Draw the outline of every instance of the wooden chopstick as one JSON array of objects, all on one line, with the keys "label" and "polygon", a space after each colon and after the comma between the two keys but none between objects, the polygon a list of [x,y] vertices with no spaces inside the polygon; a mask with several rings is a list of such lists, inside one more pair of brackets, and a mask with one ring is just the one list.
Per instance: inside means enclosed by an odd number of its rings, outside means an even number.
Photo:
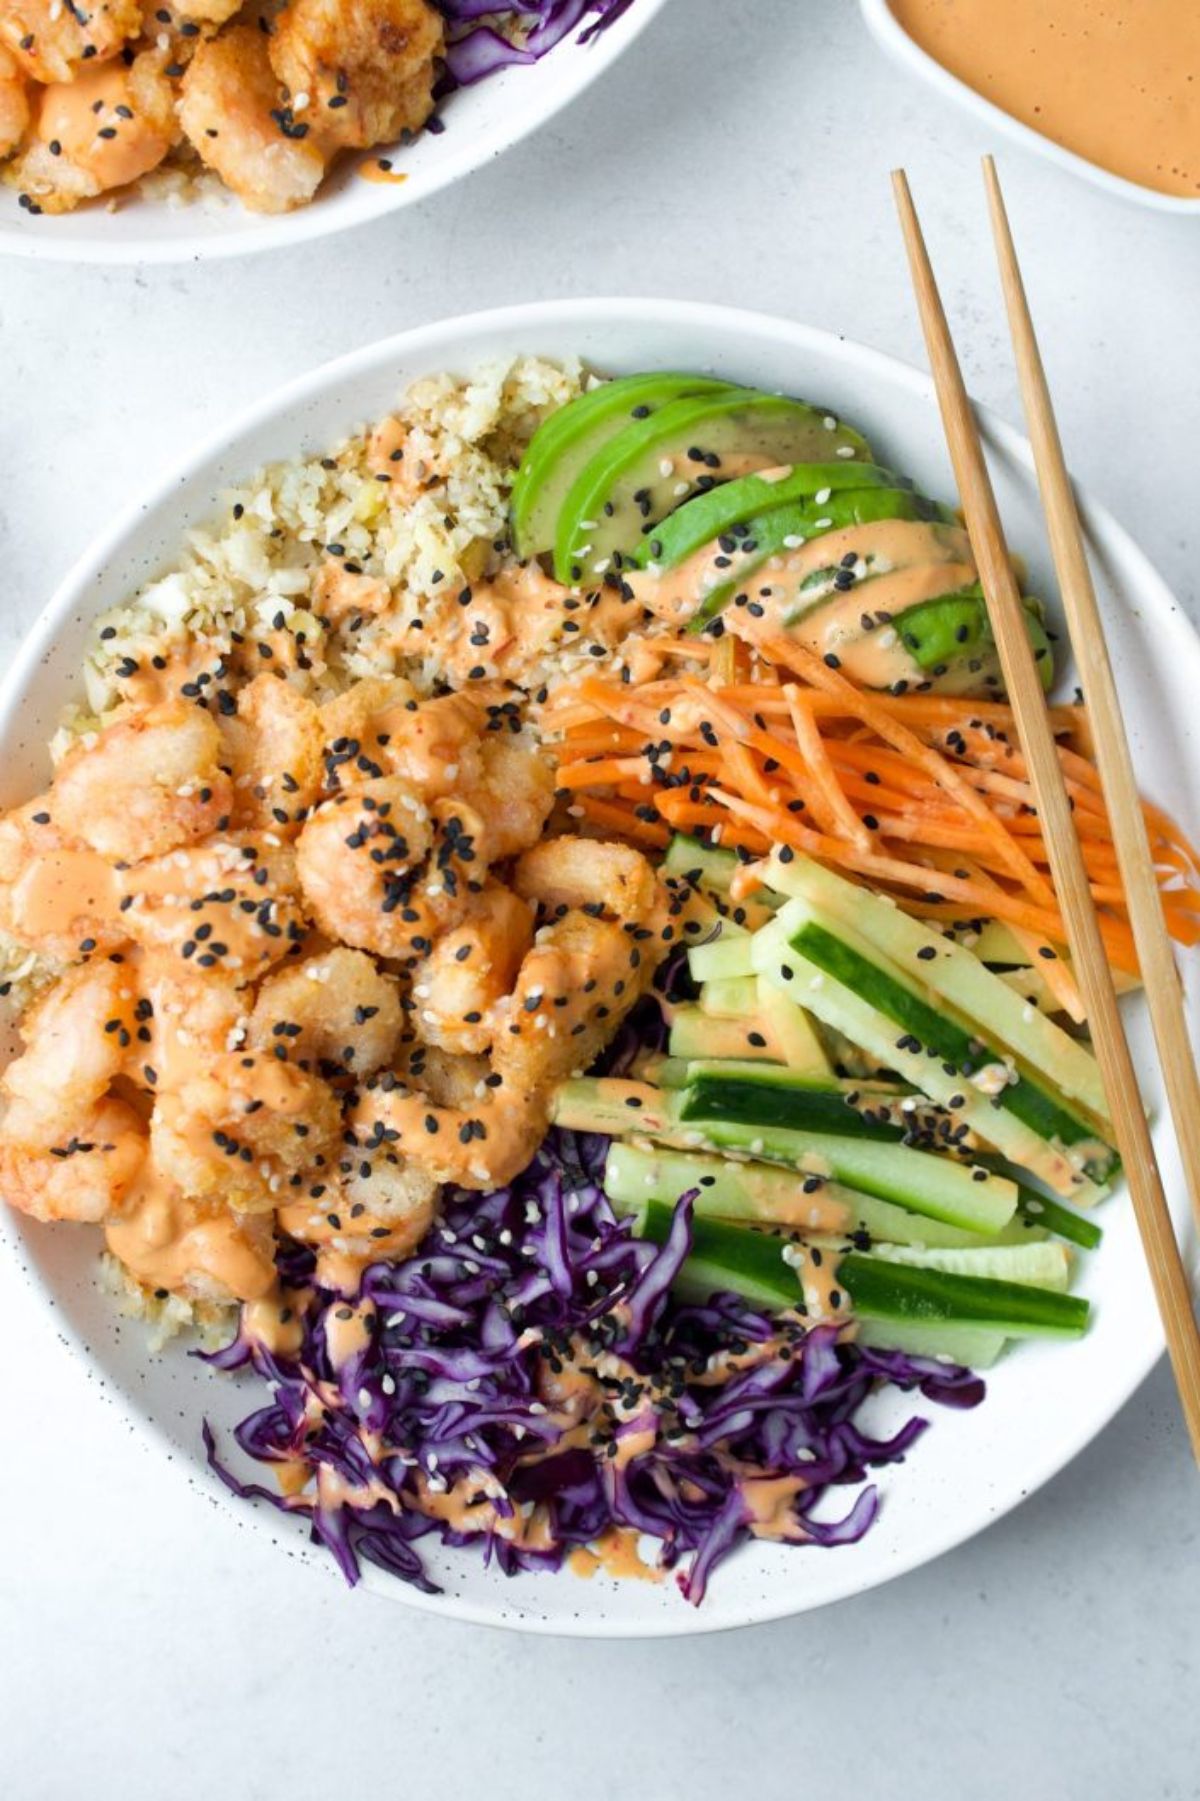
[{"label": "wooden chopstick", "polygon": [[1146,824],[1077,508],[994,160],[987,155],[983,167],[1004,296],[1051,549],[1072,646],[1092,724],[1097,765],[1110,818],[1151,1019],[1195,1220],[1200,1228],[1200,1080],[1186,1022],[1182,988],[1166,924]]},{"label": "wooden chopstick", "polygon": [[1121,1017],[1035,660],[1026,633],[1019,594],[979,434],[904,171],[895,171],[893,181],[921,321],[955,476],[1008,692],[1035,795],[1070,946],[1164,1329],[1194,1455],[1200,1463],[1200,1336]]}]

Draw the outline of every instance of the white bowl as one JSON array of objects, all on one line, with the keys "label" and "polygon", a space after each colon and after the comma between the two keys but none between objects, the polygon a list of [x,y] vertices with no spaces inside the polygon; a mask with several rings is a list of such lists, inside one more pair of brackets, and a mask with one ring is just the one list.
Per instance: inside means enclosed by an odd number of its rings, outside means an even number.
[{"label": "white bowl", "polygon": [[456,91],[444,102],[444,132],[424,132],[412,146],[394,152],[396,170],[407,177],[402,183],[375,183],[357,173],[357,165],[369,154],[387,154],[385,147],[347,157],[309,205],[283,216],[248,212],[231,192],[184,204],[138,196],[125,197],[111,214],[100,201],[63,217],[33,216],[20,207],[16,191],[0,186],[0,252],[64,261],[101,264],[177,262],[236,255],[304,242],[373,220],[423,200],[492,160],[555,116],[618,59],[666,4],[666,0],[634,0],[630,10],[583,46],[577,41],[586,21],[536,64],[505,69],[474,86]]},{"label": "white bowl", "polygon": [[[133,504],[68,577],[35,624],[0,693],[0,806],[22,799],[47,777],[46,739],[72,691],[91,620],[170,562],[186,529],[209,517],[220,491],[270,459],[310,454],[391,406],[406,382],[425,371],[469,369],[487,359],[531,350],[551,357],[578,354],[611,373],[661,367],[719,371],[742,381],[807,396],[862,426],[886,464],[903,469],[934,495],[954,492],[930,383],[924,375],[872,351],[802,326],[707,305],[622,299],[539,303],[433,325],[363,349],[289,385],[191,455],[175,474]],[[413,1605],[475,1621],[581,1635],[667,1635],[719,1629],[787,1615],[862,1591],[922,1563],[979,1531],[1046,1481],[1098,1433],[1151,1369],[1163,1342],[1128,1202],[1122,1195],[1104,1206],[1105,1246],[1085,1261],[1080,1285],[1096,1308],[1093,1329],[1078,1345],[1031,1344],[1010,1352],[990,1375],[987,1403],[968,1415],[922,1406],[934,1424],[903,1465],[879,1473],[884,1503],[878,1523],[860,1545],[832,1551],[749,1545],[718,1570],[703,1608],[693,1612],[672,1587],[544,1574],[507,1579],[473,1553],[427,1552],[445,1593],[429,1598],[368,1569],[366,1583]],[[9,1272],[22,1266],[56,1322],[109,1393],[220,1508],[264,1527],[263,1555],[279,1540],[332,1568],[325,1554],[308,1550],[302,1524],[237,1502],[207,1473],[200,1442],[200,1418],[210,1416],[224,1440],[235,1420],[261,1402],[262,1386],[218,1376],[176,1346],[151,1359],[138,1328],[118,1319],[96,1280],[97,1237],[85,1229],[41,1227],[0,1207],[0,1256]],[[1103,508],[1089,502],[1085,518],[1103,584],[1118,601],[1108,608],[1115,665],[1120,670],[1137,764],[1146,787],[1193,829],[1200,823],[1200,641],[1145,556]],[[1036,592],[1052,592],[1028,447],[1009,427],[984,412],[982,423],[1012,544],[1028,556]],[[1169,1133],[1155,1133],[1181,1231],[1188,1231],[1178,1159]],[[1133,1008],[1138,1068],[1153,1069],[1146,1025]],[[901,1396],[871,1403],[885,1421],[897,1422],[913,1409]],[[1161,1114],[1161,1095],[1148,1076],[1147,1100]]]},{"label": "white bowl", "polygon": [[[1200,200],[1163,193],[1112,173],[1087,158],[1070,151],[986,99],[925,51],[899,22],[887,0],[859,0],[864,20],[881,46],[901,65],[925,79],[932,87],[1017,144],[1119,198],[1162,212],[1200,216]],[[993,0],[994,4],[1002,6],[1004,0]]]}]

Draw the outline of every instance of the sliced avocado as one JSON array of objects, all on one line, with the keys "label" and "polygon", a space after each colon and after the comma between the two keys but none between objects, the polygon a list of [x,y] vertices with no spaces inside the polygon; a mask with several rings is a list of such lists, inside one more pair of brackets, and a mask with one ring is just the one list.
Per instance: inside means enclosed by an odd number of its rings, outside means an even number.
[{"label": "sliced avocado", "polygon": [[575,479],[560,510],[554,544],[555,575],[567,584],[590,580],[636,554],[643,535],[691,494],[761,468],[837,459],[870,461],[869,449],[860,434],[807,403],[742,388],[671,402],[646,418],[633,421],[605,443]]},{"label": "sliced avocado", "polygon": [[850,461],[799,464],[775,480],[749,474],[696,496],[664,519],[643,541],[634,559],[638,566],[674,567],[730,530],[782,505],[821,498],[816,504],[821,507],[835,491],[871,488],[912,489],[911,480],[875,464]]},{"label": "sliced avocado", "polygon": [[[780,555],[812,539],[856,525],[889,519],[956,524],[953,513],[937,502],[908,489],[879,487],[839,491],[819,506],[814,502],[786,504],[750,518],[734,537],[734,549],[730,553],[731,575],[708,592],[689,623],[689,630],[700,631],[716,617],[752,575],[772,556]],[[815,572],[803,586],[823,584],[835,574],[834,570]]]},{"label": "sliced avocado", "polygon": [[687,395],[733,391],[732,385],[711,378],[675,372],[658,372],[614,379],[576,397],[541,423],[525,452],[511,490],[510,513],[514,548],[521,559],[552,549],[560,507],[577,475],[603,444],[626,426]]},{"label": "sliced avocado", "polygon": [[[999,670],[998,657],[981,585],[977,584],[907,609],[895,621],[903,644],[919,667],[937,679],[965,661],[978,665],[976,673]],[[1023,601],[1027,629],[1044,689],[1049,690],[1054,680],[1054,654],[1044,626],[1040,603],[1028,596]]]}]

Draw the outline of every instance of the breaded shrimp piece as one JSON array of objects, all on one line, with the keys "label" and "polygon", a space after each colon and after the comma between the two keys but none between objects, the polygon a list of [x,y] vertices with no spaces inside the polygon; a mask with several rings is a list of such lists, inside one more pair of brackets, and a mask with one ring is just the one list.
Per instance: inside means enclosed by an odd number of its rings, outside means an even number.
[{"label": "breaded shrimp piece", "polygon": [[126,936],[118,914],[119,886],[116,871],[96,851],[61,832],[53,819],[54,795],[39,796],[0,819],[0,928],[18,942],[64,964],[91,952],[115,950]]},{"label": "breaded shrimp piece", "polygon": [[[382,753],[390,743],[392,716],[417,708],[413,685],[402,678],[371,677],[360,681],[320,707],[320,718],[326,758],[326,786],[352,786],[355,773],[362,774],[355,761],[361,751],[374,761],[384,761]],[[385,760],[391,773],[405,773],[395,768],[390,756]],[[317,583],[314,587],[313,607],[320,612],[317,596]]]},{"label": "breaded shrimp piece", "polygon": [[23,191],[43,213],[60,214],[104,193],[127,186],[160,164],[178,135],[172,83],[165,73],[166,56],[155,48],[137,55],[127,67],[123,58],[85,70],[76,77],[44,87],[37,99],[34,129],[22,152],[5,172],[5,181]]},{"label": "breaded shrimp piece", "polygon": [[477,1191],[503,1186],[527,1166],[545,1133],[547,1115],[536,1096],[504,1088],[489,1089],[482,1082],[483,1094],[461,1106],[445,1105],[385,1074],[370,1081],[347,1117],[346,1140],[351,1155],[370,1162],[388,1154],[398,1155],[439,1182],[452,1182]]},{"label": "breaded shrimp piece", "polygon": [[238,694],[236,715],[219,719],[225,758],[233,777],[232,823],[236,826],[268,829],[285,838],[293,838],[320,792],[322,776],[322,737],[319,711],[315,703],[278,676],[265,674],[254,679]]},{"label": "breaded shrimp piece", "polygon": [[69,970],[59,982],[27,1011],[20,1025],[25,1051],[6,1066],[0,1086],[8,1102],[3,1132],[30,1146],[58,1145],[76,1133],[79,1120],[94,1108],[123,1069],[134,1042],[137,993],[128,964],[104,959]]},{"label": "breaded shrimp piece", "polygon": [[269,45],[271,65],[288,92],[296,117],[308,122],[328,152],[343,148],[366,148],[421,128],[433,108],[433,59],[444,47],[441,15],[424,0],[291,0],[277,19]]},{"label": "breaded shrimp piece", "polygon": [[149,1091],[176,1089],[194,1074],[208,1070],[214,1059],[244,1043],[250,1001],[231,979],[213,970],[198,971],[171,949],[135,950],[129,959],[138,996],[135,1008],[134,1043],[126,1059],[126,1074]]},{"label": "breaded shrimp piece", "polygon": [[415,1250],[433,1222],[440,1185],[428,1172],[408,1163],[387,1145],[366,1154],[354,1147],[355,1164],[333,1184],[315,1183],[308,1197],[291,1202],[277,1210],[278,1227],[289,1236],[318,1249],[317,1276],[323,1285],[350,1292],[357,1288],[361,1270],[371,1262],[402,1259]]},{"label": "breaded shrimp piece", "polygon": [[459,792],[468,798],[484,779],[481,739],[486,723],[486,713],[471,697],[456,693],[418,704],[393,705],[373,713],[368,719],[377,746],[382,746],[390,769],[411,783],[428,803]]},{"label": "breaded shrimp piece", "polygon": [[533,949],[525,959],[507,1009],[507,1018],[494,1041],[493,1062],[506,1085],[518,1093],[543,1093],[563,1078],[586,1069],[611,1039],[620,1021],[650,984],[662,943],[650,938],[640,942],[631,931],[611,921],[572,910],[539,933]]},{"label": "breaded shrimp piece", "polygon": [[25,75],[13,56],[0,45],[0,160],[7,158],[17,149],[28,127],[30,119],[30,106]]},{"label": "breaded shrimp piece", "polygon": [[59,827],[113,861],[134,862],[162,854],[211,834],[228,815],[232,797],[231,781],[219,766],[220,740],[216,725],[206,712],[191,704],[170,702],[115,721],[92,742],[84,740],[70,750],[57,770],[52,792],[54,816]]},{"label": "breaded shrimp piece", "polygon": [[504,860],[537,843],[554,804],[555,780],[550,762],[529,733],[515,734],[507,730],[486,734],[481,745],[482,773],[477,783],[463,785],[463,796],[485,821],[481,852],[488,863]]},{"label": "breaded shrimp piece", "polygon": [[524,852],[517,861],[512,881],[517,893],[538,904],[551,918],[573,908],[599,908],[616,921],[642,923],[653,913],[659,901],[659,885],[652,866],[641,852],[626,844],[566,836],[543,840]]},{"label": "breaded shrimp piece", "polygon": [[147,1147],[146,1128],[133,1107],[118,1099],[109,1096],[77,1115],[72,1129],[53,1145],[31,1147],[9,1133],[7,1125],[0,1132],[0,1193],[8,1203],[42,1222],[71,1221],[96,1225],[118,1212],[144,1164]]},{"label": "breaded shrimp piece", "polygon": [[136,38],[142,29],[142,0],[86,0],[86,4],[69,5],[63,0],[5,0],[0,9],[0,40],[28,75],[42,84],[70,82],[91,64],[99,64],[116,55],[127,41]]},{"label": "breaded shrimp piece", "polygon": [[339,794],[322,804],[302,829],[296,848],[298,872],[305,897],[318,924],[328,935],[351,946],[387,957],[411,957],[414,922],[406,917],[417,872],[433,840],[428,810],[411,783],[390,775],[364,784],[353,792]]},{"label": "breaded shrimp piece", "polygon": [[413,975],[414,1023],[419,1036],[428,1044],[454,1053],[477,1054],[488,1050],[496,1029],[495,1008],[512,991],[521,963],[532,943],[533,913],[528,903],[499,883],[489,882],[480,894],[469,896],[465,918],[457,927],[438,938],[430,954],[416,968]]},{"label": "breaded shrimp piece", "polygon": [[233,25],[200,45],[183,79],[179,118],[186,136],[199,155],[253,212],[283,213],[310,201],[325,172],[325,156],[304,125],[287,122],[278,81],[270,65],[266,36],[252,25]]},{"label": "breaded shrimp piece", "polygon": [[238,1211],[251,1212],[271,1210],[302,1184],[307,1170],[336,1167],[341,1135],[340,1109],[330,1089],[315,1076],[269,1056],[238,1051],[213,1059],[208,1068],[187,1078],[176,1091],[160,1092],[151,1121],[151,1144],[156,1167],[188,1196],[222,1198]]},{"label": "breaded shrimp piece", "polygon": [[272,977],[262,984],[249,1023],[249,1046],[330,1078],[351,1073],[364,1078],[392,1060],[402,1031],[404,1017],[398,981],[380,971],[368,954],[338,947],[309,959]]},{"label": "breaded shrimp piece", "polygon": [[210,975],[239,987],[257,979],[282,958],[301,954],[308,918],[300,893],[294,849],[270,833],[230,834],[141,863],[121,872],[122,918],[129,937],[146,948],[171,952],[179,959],[181,971],[200,979]]},{"label": "breaded shrimp piece", "polygon": [[108,1249],[135,1279],[151,1290],[166,1290],[194,1302],[217,1304],[260,1299],[273,1289],[275,1282],[273,1222],[269,1214],[246,1215],[227,1207],[220,1198],[203,1200],[185,1196],[149,1164],[116,1217],[109,1220],[105,1231]]}]

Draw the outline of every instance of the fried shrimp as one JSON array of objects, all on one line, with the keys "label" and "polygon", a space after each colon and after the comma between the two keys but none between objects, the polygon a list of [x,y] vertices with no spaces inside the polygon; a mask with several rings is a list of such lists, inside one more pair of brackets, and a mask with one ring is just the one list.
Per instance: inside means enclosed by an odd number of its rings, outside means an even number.
[{"label": "fried shrimp", "polygon": [[232,824],[266,829],[286,838],[294,837],[320,792],[322,779],[322,739],[319,710],[313,701],[276,675],[260,675],[239,692],[236,713],[218,722],[225,754],[233,779]]},{"label": "fried shrimp", "polygon": [[0,928],[21,944],[66,964],[80,956],[116,949],[126,936],[118,915],[119,887],[116,872],[96,851],[63,833],[53,821],[53,795],[40,796],[0,819]]},{"label": "fried shrimp", "polygon": [[12,55],[0,44],[0,160],[11,155],[19,146],[29,124],[30,116],[30,99],[25,75]]},{"label": "fried shrimp", "polygon": [[297,118],[304,119],[326,150],[367,147],[419,129],[433,109],[433,59],[443,48],[442,17],[424,0],[292,0],[277,19],[268,47],[272,67],[287,91]]},{"label": "fried shrimp", "polygon": [[131,1105],[109,1096],[77,1115],[71,1130],[55,1143],[30,1146],[10,1132],[7,1121],[0,1131],[0,1191],[8,1203],[41,1222],[66,1221],[99,1224],[117,1212],[143,1167],[148,1139],[143,1121]]},{"label": "fried shrimp", "polygon": [[535,1096],[491,1085],[486,1077],[473,1085],[478,1091],[461,1105],[444,1104],[386,1072],[368,1083],[347,1117],[347,1142],[354,1154],[363,1153],[366,1160],[394,1153],[440,1182],[453,1182],[470,1190],[484,1190],[505,1185],[528,1164],[544,1134],[548,1115]]},{"label": "fried shrimp", "polygon": [[253,25],[233,25],[201,44],[183,78],[179,117],[187,138],[203,162],[214,170],[252,212],[283,213],[311,200],[325,173],[325,154],[305,128],[297,128],[285,110],[279,80],[270,64],[267,37]]},{"label": "fried shrimp", "polygon": [[220,1306],[263,1298],[275,1287],[274,1228],[269,1214],[242,1214],[217,1199],[199,1199],[186,1196],[151,1167],[145,1168],[119,1213],[106,1224],[106,1239],[109,1250],[135,1278],[151,1289],[169,1291],[189,1301]]},{"label": "fried shrimp", "polygon": [[213,1060],[209,1067],[186,1078],[176,1090],[159,1093],[151,1123],[151,1141],[156,1167],[189,1197],[224,1197],[228,1204],[244,1212],[270,1211],[305,1181],[305,1172],[335,1167],[340,1139],[340,1113],[334,1094],[316,1076],[261,1053],[232,1052]]},{"label": "fried shrimp", "polygon": [[0,40],[29,77],[43,83],[69,83],[91,63],[102,63],[117,55],[127,41],[137,37],[142,28],[142,0],[88,0],[87,6],[68,6],[61,0],[6,0],[0,12]]},{"label": "fried shrimp", "polygon": [[219,766],[220,740],[216,725],[206,712],[191,704],[171,702],[117,720],[92,741],[84,740],[69,751],[57,771],[53,787],[54,818],[63,830],[114,861],[133,862],[155,857],[211,834],[229,815],[232,793],[229,777]]},{"label": "fried shrimp", "polygon": [[437,939],[430,954],[416,967],[413,977],[414,1024],[419,1036],[428,1044],[453,1052],[472,1054],[488,1050],[496,1029],[495,1008],[511,992],[521,963],[532,942],[532,910],[526,902],[499,883],[489,882],[480,893],[469,897],[463,922]]},{"label": "fried shrimp", "polygon": [[156,48],[95,66],[44,87],[37,96],[33,130],[16,160],[5,170],[5,181],[21,190],[45,214],[62,214],[102,194],[127,186],[160,165],[178,136],[173,85],[166,74],[168,56]]},{"label": "fried shrimp", "polygon": [[271,833],[218,836],[209,842],[143,862],[120,874],[122,919],[129,936],[145,947],[174,952],[184,969],[199,977],[210,974],[240,986],[255,980],[281,959],[301,953],[308,919],[300,894],[295,852]]},{"label": "fried shrimp", "polygon": [[320,927],[331,936],[353,947],[388,957],[406,957],[412,954],[413,923],[409,901],[415,875],[433,841],[429,812],[411,783],[391,775],[367,782],[350,793],[340,793],[321,805],[303,829],[297,842],[297,862],[303,893]]},{"label": "fried shrimp", "polygon": [[135,1038],[137,994],[127,964],[103,959],[69,970],[52,990],[30,1008],[21,1023],[24,1052],[10,1063],[0,1078],[0,1088],[8,1100],[3,1130],[27,1145],[55,1145],[74,1134],[80,1119],[90,1113],[124,1069]]},{"label": "fried shrimp", "polygon": [[541,1093],[566,1076],[584,1071],[612,1036],[618,1022],[648,987],[657,965],[653,942],[614,922],[573,909],[539,932],[533,949],[525,959],[493,1047],[493,1060],[506,1085],[517,1092]]},{"label": "fried shrimp", "polygon": [[262,983],[249,1023],[248,1040],[250,1046],[332,1079],[352,1073],[366,1077],[393,1059],[405,1020],[398,981],[380,971],[365,952],[338,948],[316,955]]},{"label": "fried shrimp", "polygon": [[654,911],[659,899],[659,883],[651,864],[642,853],[629,845],[569,836],[546,839],[524,852],[517,862],[513,877],[515,892],[536,903],[552,918],[574,908],[598,909],[620,922],[644,923]]}]

